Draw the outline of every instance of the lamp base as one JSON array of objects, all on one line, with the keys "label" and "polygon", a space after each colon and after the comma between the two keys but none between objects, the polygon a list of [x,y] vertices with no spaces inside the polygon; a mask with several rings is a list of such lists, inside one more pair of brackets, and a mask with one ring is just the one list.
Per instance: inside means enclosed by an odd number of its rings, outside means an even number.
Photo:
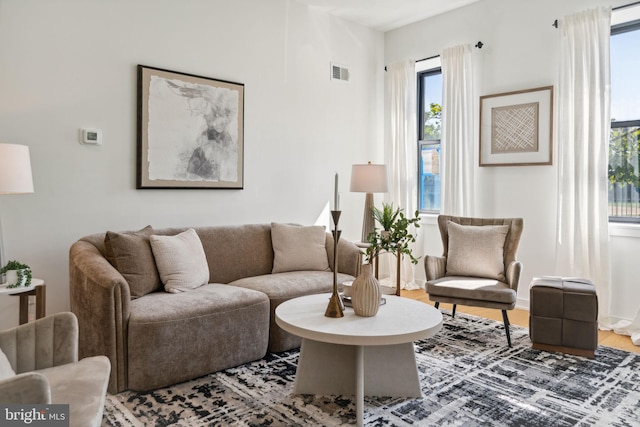
[{"label": "lamp base", "polygon": [[375,222],[373,212],[374,203],[373,202],[373,193],[366,193],[365,204],[364,209],[363,222],[362,237],[361,235],[362,242],[368,242],[367,238],[370,233],[373,232]]}]

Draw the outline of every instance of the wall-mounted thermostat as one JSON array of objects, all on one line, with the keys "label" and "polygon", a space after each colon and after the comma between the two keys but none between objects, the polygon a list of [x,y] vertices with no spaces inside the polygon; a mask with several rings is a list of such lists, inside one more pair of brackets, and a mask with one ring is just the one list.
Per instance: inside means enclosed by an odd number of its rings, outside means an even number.
[{"label": "wall-mounted thermostat", "polygon": [[102,131],[99,129],[87,129],[85,128],[81,130],[81,143],[84,144],[98,145],[102,145]]}]

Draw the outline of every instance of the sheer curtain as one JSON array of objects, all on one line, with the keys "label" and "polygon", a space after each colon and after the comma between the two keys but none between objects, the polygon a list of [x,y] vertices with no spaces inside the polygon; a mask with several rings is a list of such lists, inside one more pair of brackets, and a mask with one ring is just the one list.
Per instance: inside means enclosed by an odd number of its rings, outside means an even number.
[{"label": "sheer curtain", "polygon": [[[389,192],[386,198],[388,203],[393,203],[394,207],[400,207],[408,217],[412,217],[416,209],[417,191],[417,147],[417,108],[417,79],[414,60],[408,60],[392,64],[387,67],[386,82],[387,97],[390,101],[389,121],[385,147],[385,156],[389,178]],[[401,289],[417,289],[421,288],[415,282],[415,267],[407,257],[403,257],[401,268]],[[392,256],[385,256],[388,261],[389,278],[380,280],[383,285],[395,287],[396,277],[396,259]]]},{"label": "sheer curtain", "polygon": [[474,153],[473,129],[474,123],[473,103],[474,99],[473,78],[473,45],[461,45],[444,49],[441,56],[443,80],[442,148],[442,208],[441,213],[450,215],[467,216],[472,215],[473,203],[472,197],[473,191]]},{"label": "sheer curtain", "polygon": [[566,17],[560,22],[561,39],[558,114],[559,173],[557,237],[556,246],[556,271],[559,275],[585,277],[595,282],[599,303],[599,324],[602,329],[610,329],[610,257],[609,253],[607,176],[610,121],[610,77],[609,72],[610,8],[597,8]]}]

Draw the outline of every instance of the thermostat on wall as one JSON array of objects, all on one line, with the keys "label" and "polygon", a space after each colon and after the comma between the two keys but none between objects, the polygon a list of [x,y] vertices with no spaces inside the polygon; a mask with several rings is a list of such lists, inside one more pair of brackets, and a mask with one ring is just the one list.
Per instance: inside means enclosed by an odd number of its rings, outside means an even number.
[{"label": "thermostat on wall", "polygon": [[81,143],[84,144],[98,145],[102,145],[102,131],[99,129],[87,129],[82,129],[82,134]]}]

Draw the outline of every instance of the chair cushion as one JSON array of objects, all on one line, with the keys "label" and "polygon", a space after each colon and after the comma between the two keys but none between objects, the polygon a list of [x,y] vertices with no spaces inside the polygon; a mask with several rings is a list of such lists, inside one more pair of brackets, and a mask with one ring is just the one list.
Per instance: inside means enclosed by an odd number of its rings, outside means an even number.
[{"label": "chair cushion", "polygon": [[448,276],[437,280],[427,282],[426,287],[427,293],[431,296],[435,296],[446,297],[452,299],[458,299],[483,301],[504,304],[516,304],[517,293],[505,283],[494,279],[475,278],[456,276]]},{"label": "chair cushion", "polygon": [[209,269],[206,257],[201,241],[194,229],[191,228],[174,236],[166,236],[152,235],[149,240],[161,279],[167,292],[176,293],[192,290],[208,283],[209,277]]},{"label": "chair cushion", "polygon": [[110,371],[110,363],[108,358],[104,356],[96,356],[83,359],[78,362],[61,365],[37,371],[47,377],[51,390],[51,404],[70,404],[70,426],[97,427],[101,425],[102,417]]},{"label": "chair cushion", "polygon": [[325,243],[326,235],[324,227],[320,226],[303,226],[271,223],[272,242],[274,254],[274,259],[272,273],[277,273],[295,271],[329,271],[329,266],[327,253]]},{"label": "chair cushion", "polygon": [[504,248],[505,238],[509,229],[508,225],[486,226],[470,226],[462,225],[449,221],[448,226],[449,238],[446,271],[446,276],[462,276],[477,277],[505,281],[504,260]]},{"label": "chair cushion", "polygon": [[9,361],[3,351],[0,348],[0,380],[15,376],[15,372],[11,366],[10,362]]},{"label": "chair cushion", "polygon": [[141,230],[134,232],[129,232],[119,233],[107,231],[104,240],[106,258],[122,275],[129,285],[132,298],[143,296],[149,293],[160,289],[161,283],[154,258],[149,241],[149,237],[155,232],[151,226],[147,226]]}]

